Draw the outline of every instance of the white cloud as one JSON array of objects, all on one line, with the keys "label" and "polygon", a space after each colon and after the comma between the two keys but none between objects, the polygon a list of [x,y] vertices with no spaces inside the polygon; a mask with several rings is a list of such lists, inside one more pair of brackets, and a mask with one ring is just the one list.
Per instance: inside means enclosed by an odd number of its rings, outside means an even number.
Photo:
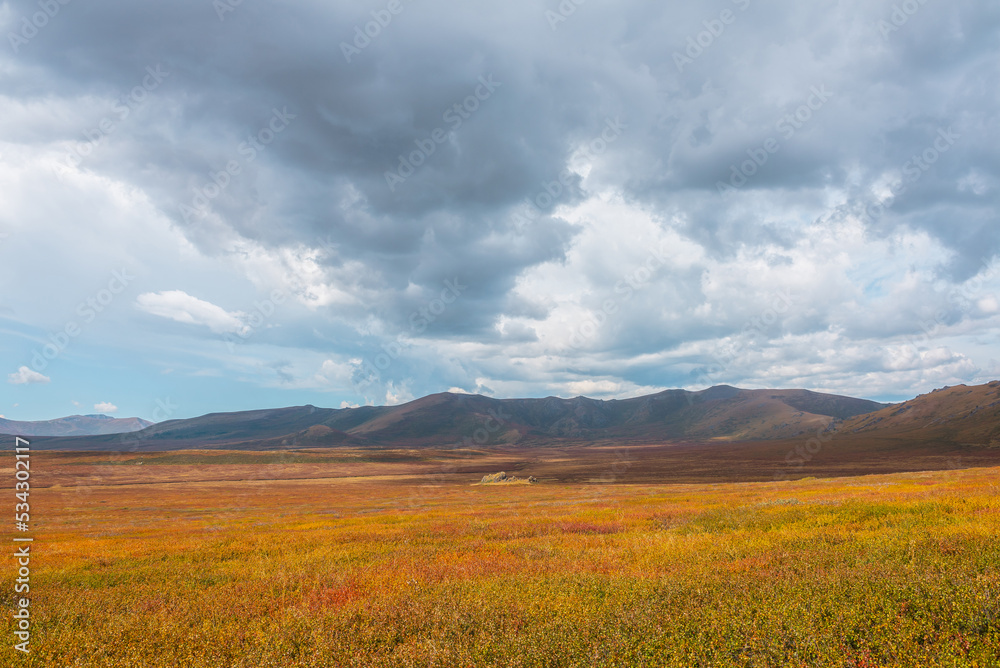
[{"label": "white cloud", "polygon": [[95,404],[94,405],[94,409],[101,413],[113,413],[118,411],[118,407],[113,404],[109,402],[100,402]]},{"label": "white cloud", "polygon": [[351,377],[354,367],[348,363],[341,363],[328,359],[323,361],[318,372],[313,379],[315,386],[322,387],[345,387],[349,385]]},{"label": "white cloud", "polygon": [[242,313],[236,312],[229,312],[218,306],[178,290],[141,294],[137,299],[138,306],[148,313],[184,323],[205,326],[217,334],[244,332],[244,326],[241,320]]},{"label": "white cloud", "polygon": [[26,366],[21,366],[17,372],[8,375],[8,382],[12,384],[25,384],[48,383],[52,380],[48,377],[31,369]]},{"label": "white cloud", "polygon": [[569,392],[575,395],[592,397],[609,395],[614,396],[622,391],[622,383],[605,380],[586,380],[567,383],[566,386]]},{"label": "white cloud", "polygon": [[980,299],[977,303],[977,306],[980,312],[984,314],[994,314],[1000,311],[1000,306],[996,297],[992,295]]},{"label": "white cloud", "polygon": [[392,382],[386,384],[385,405],[397,405],[414,400],[414,396],[405,385],[398,387]]}]

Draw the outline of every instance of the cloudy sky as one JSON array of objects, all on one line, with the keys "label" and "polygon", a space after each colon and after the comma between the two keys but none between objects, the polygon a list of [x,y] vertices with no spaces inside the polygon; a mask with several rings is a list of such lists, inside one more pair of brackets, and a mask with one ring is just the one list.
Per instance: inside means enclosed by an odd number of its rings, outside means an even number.
[{"label": "cloudy sky", "polygon": [[711,2],[372,0],[357,2],[7,0],[0,5],[0,353],[4,362],[0,413],[15,420],[99,412],[156,419],[283,405],[393,404],[446,389],[490,395],[623,398],[675,387],[800,387],[886,400],[902,399],[942,386],[1000,377],[1000,5],[987,1],[883,0],[715,0]]}]

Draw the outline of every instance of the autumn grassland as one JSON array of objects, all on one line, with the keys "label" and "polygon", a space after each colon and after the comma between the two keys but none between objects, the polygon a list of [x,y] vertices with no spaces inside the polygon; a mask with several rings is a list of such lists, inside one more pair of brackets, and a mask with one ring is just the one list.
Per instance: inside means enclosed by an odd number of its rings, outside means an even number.
[{"label": "autumn grassland", "polygon": [[[5,665],[58,666],[284,667],[293,666],[1000,666],[1000,506],[997,468],[774,482],[711,484],[626,483],[630,462],[609,457],[589,482],[543,481],[535,485],[473,485],[481,476],[401,453],[359,458],[275,453],[172,453],[115,455],[39,453],[32,465],[40,488],[32,497],[37,526],[32,593],[35,614],[32,653],[26,659],[7,649]],[[13,606],[11,569],[3,569],[3,604]],[[499,456],[481,467],[512,463]]]}]

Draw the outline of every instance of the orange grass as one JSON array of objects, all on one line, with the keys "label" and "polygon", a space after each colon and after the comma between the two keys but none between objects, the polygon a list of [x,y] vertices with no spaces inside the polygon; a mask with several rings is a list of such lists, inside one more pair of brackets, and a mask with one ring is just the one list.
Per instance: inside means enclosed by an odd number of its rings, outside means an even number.
[{"label": "orange grass", "polygon": [[[14,652],[9,614],[2,665],[114,667],[419,666],[981,666],[1000,666],[1000,508],[997,468],[774,483],[650,485],[415,486],[361,478],[259,481],[156,482],[156,475],[171,477],[166,464],[153,467],[149,484],[66,486],[38,489],[32,493],[32,517],[37,529],[32,568],[33,651],[27,658]],[[0,570],[3,606],[14,609],[12,558]]]}]

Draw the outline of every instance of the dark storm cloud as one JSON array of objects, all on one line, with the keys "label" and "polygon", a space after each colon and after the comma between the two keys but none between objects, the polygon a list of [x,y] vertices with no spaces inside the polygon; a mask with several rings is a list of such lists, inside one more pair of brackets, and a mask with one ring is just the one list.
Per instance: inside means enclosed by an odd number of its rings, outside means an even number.
[{"label": "dark storm cloud", "polygon": [[[270,187],[255,184],[263,175],[253,164],[210,206],[244,235],[276,245],[333,233],[350,246],[394,255],[414,246],[440,212],[462,216],[481,229],[483,217],[498,216],[563,169],[572,146],[596,133],[605,117],[625,114],[634,130],[611,160],[616,165],[639,165],[615,177],[643,193],[668,195],[690,188],[710,192],[772,137],[782,148],[748,182],[745,189],[800,188],[842,183],[852,162],[860,162],[871,173],[898,167],[940,127],[968,124],[966,138],[996,122],[996,66],[985,61],[996,48],[997,10],[961,2],[942,25],[920,14],[884,39],[876,25],[892,6],[871,7],[859,21],[831,1],[808,9],[740,2],[665,6],[657,12],[634,3],[580,6],[551,30],[544,6],[515,3],[498,7],[405,2],[375,37],[360,42],[356,32],[386,14],[383,2],[358,5],[241,3],[224,12],[206,2],[69,4],[16,57],[25,65],[11,92],[122,95],[139,83],[147,66],[160,64],[171,73],[147,128],[126,128],[137,145],[106,152],[94,165],[147,177],[168,212],[185,202],[230,160],[240,160],[239,145],[265,127],[274,107],[296,115],[287,134],[266,149]],[[412,175],[391,192],[384,177],[440,128],[450,134]],[[974,136],[926,181],[951,181],[980,144]],[[466,118],[448,112],[474,94],[482,76],[500,85]],[[801,128],[784,122],[819,89],[833,93]],[[698,51],[689,46],[720,25],[723,31]],[[31,11],[32,3],[14,3],[14,15]],[[698,56],[679,68],[676,54]]]},{"label": "dark storm cloud", "polygon": [[[760,0],[720,0],[712,3],[554,2],[466,3],[396,0],[355,3],[180,0],[166,3],[74,0],[63,6],[30,39],[7,52],[0,93],[21,104],[15,138],[24,145],[75,142],[79,167],[138,187],[206,256],[250,254],[237,242],[247,239],[274,256],[305,251],[340,297],[317,301],[321,327],[338,333],[340,351],[372,355],[385,337],[430,335],[447,341],[536,342],[530,323],[543,321],[557,304],[516,291],[519,279],[546,263],[564,266],[585,225],[554,216],[558,205],[578,205],[606,190],[656,217],[659,226],[695,243],[710,261],[758,260],[778,272],[818,223],[836,228],[860,217],[873,240],[894,238],[901,230],[925,231],[953,256],[937,270],[947,280],[965,280],[1000,249],[996,231],[1000,176],[996,137],[1000,136],[1000,8],[979,2],[925,3],[900,19],[892,2],[765,3]],[[643,317],[621,318],[595,338],[605,352],[624,359],[738,331],[746,317],[739,294],[708,295],[709,270],[704,264],[662,270],[658,287],[635,298]],[[585,265],[578,280],[593,292],[584,302],[596,308],[626,270],[611,259],[608,267]],[[259,336],[304,348],[324,347],[315,321],[303,315],[284,330]],[[416,332],[413,317],[437,298],[447,280],[466,284],[461,298]],[[802,308],[786,329],[801,334],[831,328],[831,318]],[[8,40],[39,8],[35,2],[6,4]],[[652,362],[631,374],[635,382],[654,384]],[[291,379],[288,361],[269,366],[284,383]],[[858,334],[873,335],[879,323],[858,322]],[[605,368],[578,350],[580,367]],[[501,316],[516,320],[503,335],[495,327]],[[908,184],[886,203],[885,192],[896,183]],[[772,286],[760,285],[754,298],[770,299]],[[705,302],[725,298],[710,315]],[[425,360],[411,363],[430,376]],[[32,103],[50,110],[38,117]]]},{"label": "dark storm cloud", "polygon": [[[209,2],[158,4],[104,3],[69,5],[18,56],[24,74],[10,92],[25,96],[95,94],[117,99],[139,84],[148,66],[162,67],[169,77],[145,102],[142,124],[122,122],[103,148],[84,160],[84,166],[124,176],[141,187],[208,253],[221,250],[204,218],[217,215],[240,234],[272,247],[333,237],[342,253],[379,271],[382,289],[401,290],[412,280],[429,288],[455,273],[473,281],[481,299],[503,300],[512,279],[525,267],[560,256],[573,233],[561,222],[542,216],[527,230],[511,231],[507,211],[563,171],[572,144],[599,132],[607,115],[617,111],[610,72],[600,76],[604,83],[580,77],[574,55],[544,46],[552,37],[542,15],[408,3],[368,46],[346,63],[342,42],[353,43],[356,26],[364,26],[381,6],[242,3],[219,19]],[[412,176],[390,189],[386,175],[427,145],[434,148]],[[267,145],[252,140],[266,138],[274,109],[288,126]],[[480,318],[469,300],[465,317],[487,324],[498,306],[484,303]],[[64,139],[79,139],[79,130],[63,127]],[[522,34],[525,48],[510,38]]]}]

